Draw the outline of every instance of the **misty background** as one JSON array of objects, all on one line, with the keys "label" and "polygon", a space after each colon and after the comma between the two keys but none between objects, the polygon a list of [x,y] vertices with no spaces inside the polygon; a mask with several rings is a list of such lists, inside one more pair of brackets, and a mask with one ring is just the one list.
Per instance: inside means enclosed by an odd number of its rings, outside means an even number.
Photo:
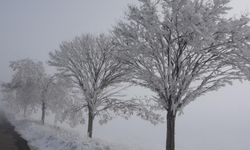
[{"label": "misty background", "polygon": [[[0,82],[5,82],[11,79],[11,71],[8,64],[12,60],[16,60],[25,58],[29,58],[41,61],[45,63],[48,61],[48,53],[58,48],[61,42],[73,39],[74,37],[83,33],[96,33],[109,32],[118,20],[122,19],[128,3],[135,3],[137,0],[70,0],[42,0],[38,1],[30,0],[25,0],[21,1],[15,0],[0,0]],[[176,149],[195,150],[193,149],[210,150],[234,150],[238,149],[245,150],[250,149],[250,82],[235,82],[232,86],[228,86],[217,91],[209,93],[199,98],[184,109],[184,115],[178,116],[176,126]],[[129,121],[119,118],[115,119],[102,126],[95,123],[96,129],[94,132],[95,137],[103,139],[108,141],[136,146],[140,147],[146,150],[163,149],[165,141],[166,124],[159,124],[155,126],[136,117],[132,117]],[[229,15],[236,16],[242,13],[246,13],[250,12],[250,0],[233,0],[229,5],[234,8]],[[129,88],[125,93],[130,96],[139,96],[150,95],[150,91],[138,88]],[[82,127],[78,127],[74,130],[78,130],[83,133]],[[50,72],[54,70],[47,67]]]}]

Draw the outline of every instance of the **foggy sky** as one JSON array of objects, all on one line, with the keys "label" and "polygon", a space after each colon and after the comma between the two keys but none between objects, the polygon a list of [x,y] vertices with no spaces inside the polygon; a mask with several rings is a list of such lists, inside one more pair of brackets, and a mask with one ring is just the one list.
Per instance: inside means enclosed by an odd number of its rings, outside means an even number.
[{"label": "foggy sky", "polygon": [[[123,13],[126,9],[126,5],[130,2],[136,2],[132,0],[52,0],[0,0],[0,81],[8,81],[11,77],[11,73],[9,67],[9,61],[25,58],[30,58],[46,62],[48,59],[48,53],[58,48],[60,42],[73,39],[74,37],[83,33],[95,33],[108,32],[123,15]],[[240,83],[236,82],[233,86],[228,86],[216,92],[213,92],[199,98],[184,109],[184,115],[178,116],[176,132],[177,144],[177,150],[245,150],[250,149],[250,82]],[[96,136],[108,140],[128,144],[133,144],[151,150],[155,149],[158,150],[163,149],[165,142],[165,124],[154,126],[144,121],[134,118],[127,121],[117,119],[103,126],[96,125],[97,128],[95,132]],[[229,15],[250,12],[250,0],[233,0],[230,5],[234,8]],[[141,90],[133,90],[131,89],[126,92],[130,95],[144,95],[149,93]]]}]

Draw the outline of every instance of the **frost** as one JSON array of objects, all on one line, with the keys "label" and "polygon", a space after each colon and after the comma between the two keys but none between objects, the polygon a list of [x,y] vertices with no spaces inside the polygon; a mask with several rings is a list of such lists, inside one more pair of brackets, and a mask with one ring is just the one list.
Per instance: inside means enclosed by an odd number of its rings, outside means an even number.
[{"label": "frost", "polygon": [[216,90],[228,84],[232,84],[232,80],[238,79],[239,80],[246,79],[246,74],[248,77],[250,59],[249,55],[245,55],[249,52],[249,36],[250,28],[247,24],[249,19],[246,15],[239,18],[224,18],[223,15],[229,9],[226,5],[229,0],[211,1],[197,1],[183,0],[171,1],[165,0],[156,4],[161,6],[156,7],[153,2],[149,0],[141,1],[141,6],[131,6],[127,16],[127,22],[120,22],[113,31],[116,41],[119,46],[117,57],[132,66],[133,70],[132,82],[138,85],[148,88],[157,93],[159,103],[168,111],[176,112],[198,97],[207,92]]},{"label": "frost", "polygon": [[[89,34],[85,34],[80,37],[77,37],[73,40],[69,42],[64,42],[60,45],[60,49],[50,53],[50,59],[49,64],[57,68],[60,75],[71,80],[75,88],[77,88],[79,92],[82,97],[78,99],[75,99],[77,105],[73,105],[71,110],[70,107],[65,114],[77,119],[77,118],[81,116],[79,113],[88,112],[88,133],[89,137],[92,137],[93,120],[98,117],[100,118],[100,122],[101,124],[105,123],[113,118],[109,112],[113,110],[115,106],[124,103],[121,99],[121,95],[118,93],[125,88],[121,83],[127,81],[130,67],[124,64],[120,61],[113,55],[116,48],[111,37],[105,35],[93,36]],[[76,115],[72,114],[76,112]]]},{"label": "frost", "polygon": [[110,143],[100,139],[91,139],[87,137],[83,137],[78,134],[80,133],[78,133],[57,127],[53,126],[45,125],[43,125],[35,121],[24,119],[15,119],[12,117],[11,121],[15,128],[21,135],[23,137],[27,140],[30,147],[35,149],[38,150],[136,150],[138,149],[134,148],[131,147],[113,143]]},{"label": "frost", "polygon": [[233,80],[244,80],[249,77],[249,67],[250,63],[249,50],[250,43],[249,34],[250,30],[248,16],[242,16],[239,18],[227,18],[223,16],[228,13],[229,7],[227,7],[229,0],[216,0],[212,1],[194,0],[162,0],[155,6],[153,0],[141,0],[140,6],[130,6],[127,16],[127,20],[119,22],[113,31],[118,46],[117,57],[132,67],[132,83],[142,86],[151,90],[157,94],[156,101],[163,108],[167,111],[167,142],[166,149],[170,150],[174,150],[174,130],[175,118],[178,111],[181,112],[185,106],[189,104],[200,96],[212,91],[218,90],[226,85],[231,84]]}]

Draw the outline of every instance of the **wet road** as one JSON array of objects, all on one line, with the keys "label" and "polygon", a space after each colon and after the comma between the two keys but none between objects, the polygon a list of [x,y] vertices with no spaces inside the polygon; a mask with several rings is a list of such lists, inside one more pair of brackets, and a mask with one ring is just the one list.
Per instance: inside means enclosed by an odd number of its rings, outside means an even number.
[{"label": "wet road", "polygon": [[30,150],[30,149],[27,144],[27,141],[26,141],[20,137],[20,135],[15,131],[13,126],[11,125],[5,117],[1,111],[0,113],[0,150]]}]

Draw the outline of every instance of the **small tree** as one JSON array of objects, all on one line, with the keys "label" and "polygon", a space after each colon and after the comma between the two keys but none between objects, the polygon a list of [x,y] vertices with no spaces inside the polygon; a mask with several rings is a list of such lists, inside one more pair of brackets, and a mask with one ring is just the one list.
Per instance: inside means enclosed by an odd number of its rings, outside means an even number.
[{"label": "small tree", "polygon": [[[41,93],[40,91],[41,96],[40,94],[41,113],[42,111],[41,117],[41,121],[43,125],[45,122],[46,110],[48,109],[55,113],[58,112],[54,109],[63,109],[62,107],[67,100],[69,92],[70,92],[71,84],[72,83],[65,81],[67,80],[63,78],[55,75],[45,75],[40,83],[40,87]],[[60,107],[57,106],[59,105]]]},{"label": "small tree", "polygon": [[249,42],[250,28],[247,24],[249,19],[246,15],[239,18],[228,18],[224,17],[229,9],[226,5],[230,0],[210,0],[206,1],[198,0],[161,0],[157,1],[147,0],[139,0],[141,5],[137,7],[135,6],[130,6],[126,21],[120,22],[114,30],[114,34],[120,47],[118,55],[122,61],[133,67],[133,80],[132,82],[152,90],[157,94],[157,101],[159,105],[159,109],[162,108],[167,111],[167,117],[166,150],[175,150],[175,121],[177,112],[181,112],[183,108],[198,97],[210,91],[214,91],[222,87],[236,79],[241,79],[245,78],[241,69],[245,70],[249,69],[249,59],[245,55],[249,48]]},{"label": "small tree", "polygon": [[25,117],[28,109],[32,111],[36,110],[39,106],[41,109],[41,121],[43,125],[44,123],[47,109],[52,110],[50,111],[57,112],[54,110],[55,108],[60,109],[57,107],[60,103],[60,106],[63,106],[68,97],[69,92],[71,87],[71,83],[65,79],[59,76],[53,75],[46,75],[42,62],[36,62],[30,59],[23,59],[17,61],[11,62],[10,67],[14,70],[14,74],[11,82],[2,84],[2,91],[4,96],[4,100],[8,102],[12,108],[19,110],[19,109],[23,109],[23,113]]},{"label": "small tree", "polygon": [[9,96],[4,98],[6,98],[9,102],[13,104],[10,105],[15,105],[23,110],[23,115],[26,116],[27,110],[35,110],[35,108],[39,99],[40,91],[39,83],[41,82],[45,72],[43,66],[41,62],[35,62],[30,59],[24,59],[20,60],[11,62],[10,66],[14,72],[11,82],[2,84],[3,90],[6,94],[4,94]]},{"label": "small tree", "polygon": [[55,83],[53,83],[54,81],[54,76],[44,76],[42,82],[40,83],[41,91],[41,98],[40,96],[41,100],[40,98],[41,104],[41,121],[43,125],[45,122],[45,116],[48,100],[50,99],[52,87],[54,87],[51,85]]},{"label": "small tree", "polygon": [[64,76],[69,77],[73,82],[81,91],[84,97],[80,106],[75,107],[74,110],[78,111],[83,109],[87,109],[88,113],[88,137],[92,138],[93,127],[93,123],[94,119],[97,115],[102,117],[102,119],[106,120],[110,118],[107,112],[111,109],[114,109],[115,105],[121,104],[117,97],[117,93],[119,90],[118,83],[124,82],[126,79],[126,75],[128,72],[127,66],[116,60],[114,56],[113,57],[114,46],[112,43],[112,39],[106,36],[102,35],[95,37],[88,34],[80,37],[76,37],[73,41],[69,42],[64,42],[60,45],[60,49],[50,54],[50,59],[49,64],[56,67]]}]

